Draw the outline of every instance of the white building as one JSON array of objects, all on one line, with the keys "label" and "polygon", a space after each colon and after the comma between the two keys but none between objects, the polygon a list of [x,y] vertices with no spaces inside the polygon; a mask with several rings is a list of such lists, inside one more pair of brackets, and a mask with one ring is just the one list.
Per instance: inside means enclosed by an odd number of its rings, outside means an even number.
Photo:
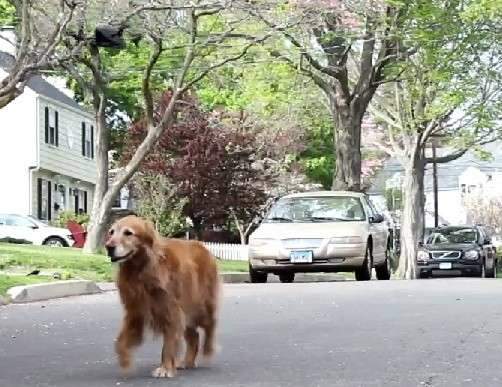
[{"label": "white building", "polygon": [[[439,223],[456,225],[470,223],[466,203],[469,199],[502,197],[502,144],[498,142],[484,146],[484,149],[492,155],[488,160],[481,160],[472,152],[468,152],[460,158],[452,162],[438,165],[438,201]],[[382,209],[387,206],[389,190],[401,186],[403,176],[403,170],[398,161],[390,158],[385,164],[383,168],[377,175],[371,187],[368,192],[378,206]],[[425,192],[426,228],[434,227],[434,200],[432,170],[432,165],[428,165],[425,174]]]},{"label": "white building", "polygon": [[[0,110],[0,180],[2,184],[0,191],[0,212],[29,214],[43,220],[53,220],[60,211],[66,210],[87,212],[91,210],[97,171],[97,167],[94,157],[94,116],[85,110],[71,98],[53,85],[39,76],[33,76],[28,82],[23,94]],[[13,62],[13,57],[5,52],[0,52],[0,79],[4,78]]]}]

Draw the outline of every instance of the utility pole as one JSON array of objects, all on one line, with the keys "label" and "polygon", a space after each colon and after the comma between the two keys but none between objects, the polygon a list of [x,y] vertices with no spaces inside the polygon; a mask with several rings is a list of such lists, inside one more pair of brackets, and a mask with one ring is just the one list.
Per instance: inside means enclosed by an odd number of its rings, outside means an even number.
[{"label": "utility pole", "polygon": [[436,228],[439,226],[438,205],[438,179],[437,174],[436,151],[436,142],[434,138],[432,141],[432,153],[433,175],[433,185],[434,207],[434,224]]}]

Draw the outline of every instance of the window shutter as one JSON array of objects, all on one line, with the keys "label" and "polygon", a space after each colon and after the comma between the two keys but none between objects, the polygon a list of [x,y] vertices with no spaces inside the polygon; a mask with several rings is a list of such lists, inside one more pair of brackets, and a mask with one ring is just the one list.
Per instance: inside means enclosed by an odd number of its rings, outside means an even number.
[{"label": "window shutter", "polygon": [[47,107],[45,107],[45,143],[49,143],[49,108]]},{"label": "window shutter", "polygon": [[37,180],[37,215],[38,219],[41,219],[42,217],[42,180],[43,179],[39,178]]},{"label": "window shutter", "polygon": [[82,139],[82,155],[85,156],[86,154],[86,150],[85,139],[86,131],[85,122],[82,122],[82,131],[81,135]]},{"label": "window shutter", "polygon": [[58,111],[55,111],[55,145],[58,146],[59,146],[59,126],[58,121],[59,123],[58,115]]},{"label": "window shutter", "polygon": [[88,209],[88,192],[86,191],[84,191],[84,205],[83,203],[84,208],[82,209],[84,209],[84,213],[87,213]]},{"label": "window shutter", "polygon": [[48,219],[49,221],[53,218],[51,216],[53,203],[52,202],[52,190],[51,181],[47,181],[48,195]]},{"label": "window shutter", "polygon": [[91,124],[91,131],[90,135],[91,139],[91,158],[94,159],[94,128]]}]

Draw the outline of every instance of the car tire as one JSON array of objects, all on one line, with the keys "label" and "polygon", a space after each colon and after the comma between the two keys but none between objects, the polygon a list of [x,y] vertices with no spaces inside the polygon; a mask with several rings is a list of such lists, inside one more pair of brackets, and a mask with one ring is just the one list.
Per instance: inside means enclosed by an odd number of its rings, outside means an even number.
[{"label": "car tire", "polygon": [[385,262],[382,264],[375,267],[376,276],[378,280],[390,280],[392,271],[391,267],[390,254],[390,250],[388,246],[385,253]]},{"label": "car tire", "polygon": [[254,270],[250,265],[249,268],[249,272],[250,282],[253,283],[266,283],[268,278],[268,273]]},{"label": "car tire", "polygon": [[67,247],[67,245],[65,241],[62,238],[58,237],[48,237],[43,243],[43,245],[53,247]]},{"label": "car tire", "polygon": [[370,247],[369,249],[369,245],[366,249],[365,259],[364,259],[362,267],[355,270],[355,277],[357,281],[367,281],[371,280],[372,274],[372,257]]},{"label": "car tire", "polygon": [[481,278],[486,278],[486,276],[485,263],[483,262],[480,267],[480,271],[479,276]]},{"label": "car tire", "polygon": [[287,273],[285,273],[279,274],[279,279],[281,283],[290,283],[294,282],[295,277],[295,273],[289,272]]}]

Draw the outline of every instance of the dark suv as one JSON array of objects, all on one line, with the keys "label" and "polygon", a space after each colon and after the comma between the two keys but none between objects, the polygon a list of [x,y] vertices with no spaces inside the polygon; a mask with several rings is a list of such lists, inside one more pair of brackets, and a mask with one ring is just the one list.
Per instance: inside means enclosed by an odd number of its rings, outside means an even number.
[{"label": "dark suv", "polygon": [[417,256],[417,271],[420,277],[423,278],[436,274],[462,275],[479,276],[489,278],[495,278],[497,264],[496,251],[486,230],[481,226],[448,226],[434,229],[428,237],[425,244],[420,247]]}]

